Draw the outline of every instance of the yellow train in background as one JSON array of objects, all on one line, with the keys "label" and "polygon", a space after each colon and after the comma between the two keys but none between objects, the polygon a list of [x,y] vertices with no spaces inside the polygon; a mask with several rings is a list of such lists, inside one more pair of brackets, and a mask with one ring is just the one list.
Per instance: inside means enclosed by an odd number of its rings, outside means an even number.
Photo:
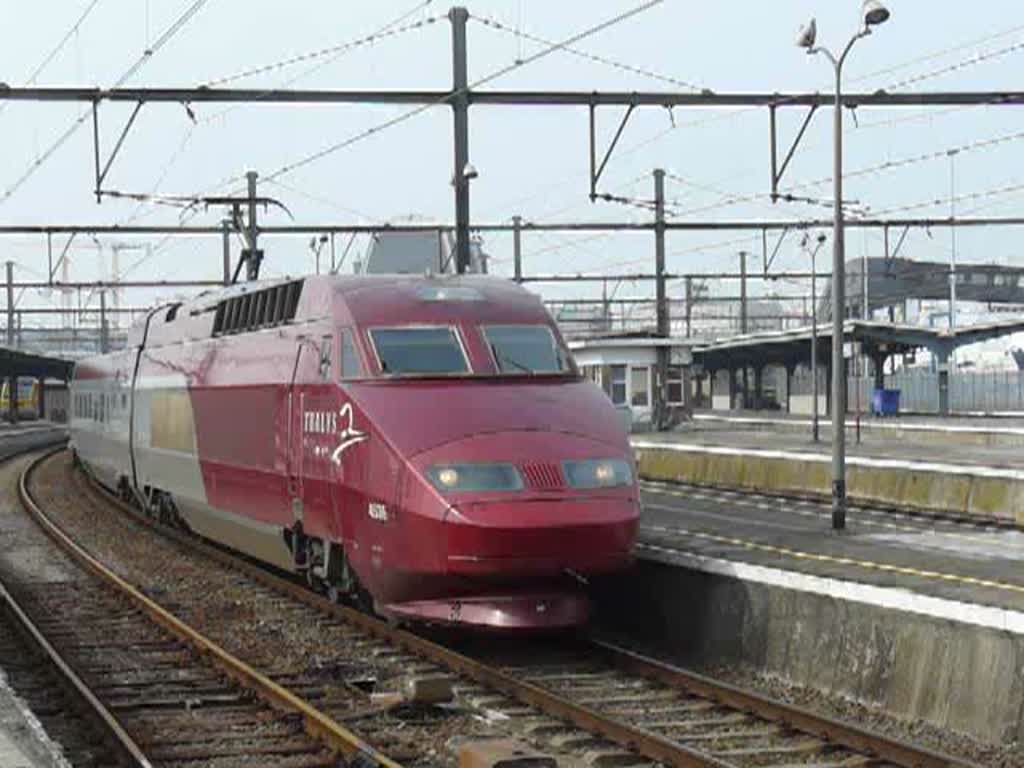
[{"label": "yellow train in background", "polygon": [[[17,394],[16,398],[17,414],[19,420],[28,420],[40,418],[39,409],[40,400],[39,393],[40,383],[38,379],[20,376],[17,380]],[[0,395],[0,418],[6,417],[10,409],[10,396],[9,379],[4,378]]]}]

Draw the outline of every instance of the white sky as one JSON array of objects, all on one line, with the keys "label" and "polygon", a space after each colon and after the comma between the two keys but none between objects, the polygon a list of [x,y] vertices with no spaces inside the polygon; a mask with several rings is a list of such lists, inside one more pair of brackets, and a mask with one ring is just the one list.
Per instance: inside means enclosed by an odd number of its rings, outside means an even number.
[{"label": "white sky", "polygon": [[[856,28],[859,2],[825,0],[666,2],[578,44],[587,51],[721,92],[830,89],[830,70],[824,60],[808,57],[792,43],[798,26],[816,14],[820,42],[841,47]],[[197,106],[194,127],[180,105],[145,106],[105,185],[129,192],[200,193],[252,167],[264,174],[410,109],[378,106]],[[674,110],[675,130],[665,109],[637,110],[602,180],[602,190],[640,197],[652,195],[651,169],[661,167],[693,184],[668,181],[668,196],[693,218],[828,217],[828,208],[769,204],[768,110]],[[891,0],[892,20],[858,45],[846,65],[847,90],[950,90],[1019,88],[1024,45],[1024,6],[1010,0],[980,0],[970,5],[922,0]],[[281,178],[288,188],[267,185],[260,191],[284,200],[300,223],[383,221],[411,215],[451,221],[451,110],[440,106]],[[472,108],[470,158],[481,174],[472,186],[474,221],[501,222],[519,214],[533,221],[636,220],[646,214],[621,205],[591,204],[587,198],[587,112],[577,108]],[[188,86],[361,37],[416,7],[415,0],[274,3],[212,0],[125,85]],[[447,88],[451,78],[449,23],[441,21],[355,50],[324,65],[320,59],[232,83],[239,87],[277,86],[302,73],[296,88]],[[1024,107],[860,111],[858,127],[846,120],[846,171],[1024,132]],[[194,0],[101,0],[38,79],[40,85],[111,85]],[[88,121],[0,206],[0,223],[60,223],[177,222],[177,210],[93,198],[92,127]],[[21,86],[92,0],[0,1],[0,82]],[[526,272],[652,270],[653,235],[577,236],[536,234],[524,239]],[[941,203],[892,215],[946,215],[950,190],[950,160],[942,158],[848,179],[845,195],[877,211],[928,200]],[[78,105],[14,103],[0,109],[0,196],[67,129],[81,109]],[[469,11],[550,40],[561,40],[640,3],[632,1],[473,0]],[[669,89],[668,84],[559,52],[488,84],[497,89]],[[967,195],[1024,183],[1021,168],[1023,137],[960,153],[956,160],[956,194]],[[221,268],[219,239],[166,240],[150,261],[132,269],[138,251],[121,255],[130,278],[217,277]],[[670,234],[668,264],[671,272],[736,270],[738,250],[762,251],[759,234]],[[471,19],[469,30],[470,80],[480,78],[540,49]],[[829,176],[831,169],[831,114],[820,110],[793,162],[783,186]],[[959,260],[1022,264],[1016,229],[961,232]],[[306,238],[267,238],[266,274],[301,273],[313,268]],[[46,273],[43,238],[0,238],[21,279]],[[902,254],[923,259],[948,259],[949,231],[911,232]],[[993,216],[1014,215],[1023,197],[1019,193],[962,201],[959,211]],[[93,279],[100,274],[94,243],[83,237],[72,246],[72,278]],[[131,109],[131,105],[104,105],[100,119],[106,152]],[[511,272],[511,238],[494,235],[486,240],[498,271]],[[881,236],[848,235],[848,255],[881,254]],[[803,270],[804,260],[792,237],[781,248],[776,266]],[[433,1],[414,13],[408,21],[444,16],[450,6]],[[791,137],[802,116],[795,110],[781,113],[781,136]],[[606,143],[618,120],[614,109],[600,111],[601,136]],[[583,295],[597,287],[544,287],[545,295]],[[805,292],[805,286],[768,284],[752,291]],[[126,304],[145,304],[167,291],[128,295]],[[718,206],[723,197],[762,195],[752,203]],[[626,284],[617,295],[649,295],[649,286]],[[826,184],[801,190],[816,197],[831,197]],[[217,223],[219,210],[193,218],[193,223]],[[28,293],[24,304],[46,304],[46,295]],[[900,81],[936,72],[943,74],[898,87]],[[283,214],[265,220],[286,224]]]}]

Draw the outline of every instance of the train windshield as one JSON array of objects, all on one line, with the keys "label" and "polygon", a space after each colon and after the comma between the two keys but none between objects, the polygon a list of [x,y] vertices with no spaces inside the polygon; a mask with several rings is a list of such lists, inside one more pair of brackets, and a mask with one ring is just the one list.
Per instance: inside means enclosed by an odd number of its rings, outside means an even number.
[{"label": "train windshield", "polygon": [[484,335],[499,372],[515,374],[559,374],[571,372],[568,356],[558,344],[550,328],[544,325],[493,325],[483,327]]},{"label": "train windshield", "polygon": [[401,376],[459,375],[468,373],[469,368],[465,353],[454,330],[448,327],[409,327],[411,328],[372,329],[370,333],[384,375]]}]

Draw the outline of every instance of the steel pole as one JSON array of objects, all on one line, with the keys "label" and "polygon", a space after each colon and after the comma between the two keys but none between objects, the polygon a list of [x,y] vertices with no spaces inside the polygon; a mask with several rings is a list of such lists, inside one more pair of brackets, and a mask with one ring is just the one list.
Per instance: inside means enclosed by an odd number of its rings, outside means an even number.
[{"label": "steel pole", "polygon": [[845,279],[845,254],[842,167],[842,106],[841,83],[842,59],[835,62],[834,141],[834,207],[832,289],[832,326],[831,349],[832,373],[832,525],[835,530],[844,530],[846,521],[845,455],[846,377],[844,357]]},{"label": "steel pole", "polygon": [[222,249],[223,253],[222,274],[222,281],[225,286],[230,285],[231,281],[231,265],[230,242],[230,221],[226,219],[221,221],[222,231]]},{"label": "steel pole", "polygon": [[811,272],[812,306],[811,310],[812,318],[811,358],[812,392],[812,432],[813,442],[819,442],[819,398],[817,361],[818,357],[817,346],[817,320],[816,297],[816,255],[818,247],[811,252]]},{"label": "steel pole", "polygon": [[[664,184],[665,172],[661,168],[653,171],[655,200],[655,221],[656,325],[657,335],[661,338],[670,338],[670,321],[667,291],[665,256],[665,205]],[[654,390],[655,401],[654,405],[655,427],[660,430],[667,422],[666,414],[669,347],[659,346],[657,350],[657,381]]]},{"label": "steel pole", "polygon": [[6,342],[8,348],[13,348],[14,344],[14,293],[13,272],[14,262],[9,259],[6,263],[6,290],[7,312],[7,327]]},{"label": "steel pole", "polygon": [[740,333],[744,335],[748,333],[747,281],[747,251],[739,251],[740,263],[740,279],[741,283],[740,292]]},{"label": "steel pole", "polygon": [[101,290],[99,295],[100,301],[100,354],[106,354],[109,350],[109,343],[108,328],[106,312],[106,290]]},{"label": "steel pole", "polygon": [[514,280],[518,283],[522,281],[522,262],[521,239],[521,231],[522,217],[516,214],[513,218],[514,229],[513,232]]},{"label": "steel pole", "polygon": [[[951,246],[949,288],[949,328],[954,330],[956,326],[957,278],[957,245],[956,226],[950,226]],[[954,221],[956,212],[955,199],[955,158],[958,151],[954,149],[947,152],[950,159],[950,220]],[[956,354],[954,350],[950,355],[950,371],[955,370],[955,362]]]},{"label": "steel pole", "polygon": [[258,251],[257,205],[256,201],[257,191],[257,171],[249,171],[246,173],[248,194],[248,219],[247,223],[249,246],[249,257],[247,261],[247,280],[251,281],[258,280],[260,267],[260,257]]},{"label": "steel pole", "polygon": [[692,334],[692,306],[693,300],[692,281],[692,277],[688,275],[685,279],[685,293],[686,321],[685,325],[686,329],[685,337],[690,338]]},{"label": "steel pole", "polygon": [[455,195],[456,239],[456,271],[460,274],[467,272],[470,264],[469,222],[470,213],[469,180],[465,174],[469,160],[468,137],[468,111],[469,107],[466,26],[469,14],[465,7],[454,7],[448,12],[452,28],[453,75],[453,96],[451,100],[454,122],[454,164],[453,183]]}]

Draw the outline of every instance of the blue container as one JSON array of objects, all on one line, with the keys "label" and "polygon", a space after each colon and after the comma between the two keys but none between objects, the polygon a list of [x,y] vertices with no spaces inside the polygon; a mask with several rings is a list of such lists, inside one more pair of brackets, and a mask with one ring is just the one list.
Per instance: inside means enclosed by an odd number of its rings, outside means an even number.
[{"label": "blue container", "polygon": [[899,413],[900,389],[876,389],[873,391],[872,404],[872,413],[877,416],[893,416]]}]

